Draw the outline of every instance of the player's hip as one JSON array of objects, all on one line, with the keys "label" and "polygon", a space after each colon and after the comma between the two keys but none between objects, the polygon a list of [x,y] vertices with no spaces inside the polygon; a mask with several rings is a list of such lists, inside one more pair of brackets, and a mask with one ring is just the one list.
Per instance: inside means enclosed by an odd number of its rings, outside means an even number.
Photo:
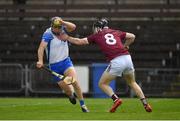
[{"label": "player's hip", "polygon": [[[72,67],[73,67],[73,64],[70,58],[71,57],[67,57],[67,58],[61,61],[56,63],[50,64],[50,69],[54,71],[59,74],[64,75],[65,72]],[[60,79],[58,77],[54,77],[54,78],[57,83]]]},{"label": "player's hip", "polygon": [[130,55],[122,55],[120,56],[119,56],[110,61],[110,63],[106,70],[108,72],[113,75],[120,76],[123,74],[131,72],[134,72],[134,66]]},{"label": "player's hip", "polygon": [[57,73],[64,74],[64,72],[67,68],[72,67],[73,67],[73,64],[70,58],[71,57],[69,57],[65,58],[65,59],[55,63],[51,64],[50,63],[50,67],[53,71],[57,71]]}]

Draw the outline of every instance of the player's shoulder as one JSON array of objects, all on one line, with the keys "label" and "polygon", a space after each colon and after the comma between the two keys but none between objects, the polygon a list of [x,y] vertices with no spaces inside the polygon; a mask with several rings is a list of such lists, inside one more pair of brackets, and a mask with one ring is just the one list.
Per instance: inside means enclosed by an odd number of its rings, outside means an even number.
[{"label": "player's shoulder", "polygon": [[53,36],[51,29],[52,28],[47,28],[45,32],[44,31],[44,35],[49,36]]},{"label": "player's shoulder", "polygon": [[112,33],[120,35],[125,33],[127,33],[119,29],[109,29],[109,32]]},{"label": "player's shoulder", "polygon": [[47,34],[52,34],[51,29],[52,28],[48,28],[43,32]]},{"label": "player's shoulder", "polygon": [[108,29],[107,30],[107,31],[116,32],[122,31],[118,29],[114,29],[110,28]]},{"label": "player's shoulder", "polygon": [[43,34],[43,38],[53,39],[53,35],[51,31],[51,28],[50,28],[46,29],[46,30]]}]

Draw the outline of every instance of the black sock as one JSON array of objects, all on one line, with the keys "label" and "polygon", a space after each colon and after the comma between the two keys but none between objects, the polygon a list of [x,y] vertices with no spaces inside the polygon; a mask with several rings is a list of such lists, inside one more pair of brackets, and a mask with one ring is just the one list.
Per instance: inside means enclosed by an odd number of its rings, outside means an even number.
[{"label": "black sock", "polygon": [[143,105],[147,105],[148,104],[146,98],[141,98],[143,99],[140,99]]},{"label": "black sock", "polygon": [[115,94],[114,93],[111,97],[114,102],[118,99],[118,96]]}]

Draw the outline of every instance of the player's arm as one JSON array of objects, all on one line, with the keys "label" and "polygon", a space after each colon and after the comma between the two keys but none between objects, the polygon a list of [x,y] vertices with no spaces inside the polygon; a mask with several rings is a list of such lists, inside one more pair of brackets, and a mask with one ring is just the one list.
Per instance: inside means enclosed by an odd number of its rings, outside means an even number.
[{"label": "player's arm", "polygon": [[84,45],[89,44],[88,39],[86,38],[77,38],[69,36],[68,35],[67,41],[68,41],[73,44],[80,45]]},{"label": "player's arm", "polygon": [[70,32],[74,31],[76,29],[76,25],[74,23],[62,20],[62,25],[64,25],[67,31]]},{"label": "player's arm", "polygon": [[44,65],[43,60],[44,55],[44,51],[47,46],[47,42],[41,41],[41,42],[38,49],[38,60],[36,65],[38,69],[39,68],[40,68]]},{"label": "player's arm", "polygon": [[127,31],[125,38],[124,48],[129,49],[129,46],[133,43],[135,39],[135,35],[131,33],[128,33]]}]

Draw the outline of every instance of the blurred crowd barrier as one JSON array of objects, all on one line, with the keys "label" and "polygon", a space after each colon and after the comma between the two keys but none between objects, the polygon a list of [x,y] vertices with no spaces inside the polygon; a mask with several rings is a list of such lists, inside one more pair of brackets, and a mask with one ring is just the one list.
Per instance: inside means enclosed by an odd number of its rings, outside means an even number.
[{"label": "blurred crowd barrier", "polygon": [[[24,66],[20,64],[0,64],[0,96],[6,96],[11,95],[15,96],[19,95],[24,96],[42,95],[46,96],[49,94],[58,95],[62,95],[65,93],[59,89],[56,83],[54,83],[52,75],[43,70],[37,69],[36,70],[35,65],[28,66]],[[142,89],[147,97],[180,97],[180,69],[168,69],[162,68],[164,69],[158,68],[153,69],[151,68],[136,68],[136,78]],[[105,64],[93,64],[91,65],[81,65],[75,66],[79,79],[80,85],[82,89],[83,93],[91,97],[105,97],[103,93],[99,91],[97,83],[103,71],[107,65]],[[133,91],[126,85],[125,81],[121,78],[117,78],[115,83],[115,80],[112,85],[113,89],[118,93],[116,94],[122,95],[128,97],[134,97],[135,95]]]}]

